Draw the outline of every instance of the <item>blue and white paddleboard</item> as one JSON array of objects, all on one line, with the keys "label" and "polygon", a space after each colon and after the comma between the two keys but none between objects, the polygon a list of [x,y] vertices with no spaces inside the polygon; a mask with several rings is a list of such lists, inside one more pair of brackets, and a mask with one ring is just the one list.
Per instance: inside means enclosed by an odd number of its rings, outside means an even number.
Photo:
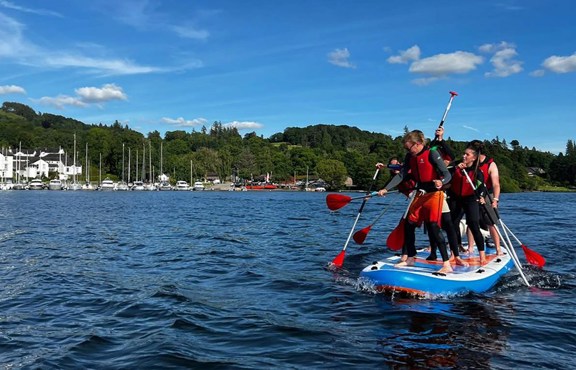
[{"label": "blue and white paddleboard", "polygon": [[486,254],[487,264],[481,265],[477,254],[469,256],[463,253],[461,256],[463,260],[469,263],[469,267],[452,264],[453,272],[444,274],[436,272],[442,267],[442,260],[431,261],[425,260],[429,254],[427,250],[419,250],[414,266],[394,267],[396,263],[400,262],[400,256],[394,256],[382,261],[375,262],[362,270],[360,274],[361,278],[374,285],[378,292],[397,292],[415,296],[444,295],[462,294],[469,292],[481,293],[487,291],[493,287],[501,277],[514,267],[514,262],[506,249],[502,246],[503,255],[497,256],[494,249],[488,248]]}]

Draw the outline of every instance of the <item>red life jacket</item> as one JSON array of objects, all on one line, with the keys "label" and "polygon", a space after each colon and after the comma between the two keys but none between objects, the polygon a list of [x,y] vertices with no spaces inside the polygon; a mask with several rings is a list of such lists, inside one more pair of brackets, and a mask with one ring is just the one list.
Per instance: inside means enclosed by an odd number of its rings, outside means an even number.
[{"label": "red life jacket", "polygon": [[430,154],[430,149],[425,149],[420,153],[416,156],[411,156],[409,163],[412,175],[417,183],[423,183],[430,182],[438,178],[439,176],[436,171],[429,158]]},{"label": "red life jacket", "polygon": [[410,178],[410,179],[404,181],[400,183],[397,187],[398,191],[403,194],[407,196],[415,189],[416,185],[415,181],[414,180]]},{"label": "red life jacket", "polygon": [[[460,197],[465,197],[470,196],[475,194],[474,189],[470,183],[461,169],[456,169],[453,174],[451,182],[452,186],[451,187],[451,191],[456,195]],[[473,182],[477,180],[473,169],[470,170],[466,169],[468,175]]]},{"label": "red life jacket", "polygon": [[494,163],[494,162],[493,158],[490,158],[486,157],[486,158],[483,162],[479,164],[479,170],[481,170],[484,176],[485,184],[488,190],[492,189],[493,187],[492,181],[490,176],[488,172],[489,172],[489,168],[492,163]]}]

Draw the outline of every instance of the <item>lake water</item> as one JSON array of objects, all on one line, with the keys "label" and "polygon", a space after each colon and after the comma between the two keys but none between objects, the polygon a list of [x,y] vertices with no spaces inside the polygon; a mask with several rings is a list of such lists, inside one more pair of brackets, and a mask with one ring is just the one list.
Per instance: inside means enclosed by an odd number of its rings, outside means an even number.
[{"label": "lake water", "polygon": [[407,202],[398,195],[369,200],[357,227],[367,227],[386,205],[392,204],[372,229],[362,247],[350,242],[342,270],[326,268],[343,247],[360,205],[356,200],[334,214],[327,210],[324,193],[286,192],[100,192],[1,191],[0,198],[0,369],[38,368],[91,369],[177,368],[228,369],[271,368],[427,368],[558,369],[569,368],[576,350],[576,269],[573,254],[576,248],[573,232],[576,194],[530,193],[501,195],[501,218],[526,245],[548,258],[544,270],[528,267],[521,249],[516,249],[532,287],[525,287],[515,269],[488,293],[420,300],[377,294],[357,281],[360,269],[374,261],[391,255],[383,245],[388,232],[395,227]]}]

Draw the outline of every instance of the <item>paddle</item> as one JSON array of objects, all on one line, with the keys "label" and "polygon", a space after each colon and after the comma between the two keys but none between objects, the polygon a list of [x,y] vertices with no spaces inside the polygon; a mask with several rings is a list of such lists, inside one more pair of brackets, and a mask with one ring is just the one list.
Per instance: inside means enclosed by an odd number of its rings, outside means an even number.
[{"label": "paddle", "polygon": [[458,95],[456,92],[452,91],[450,91],[450,98],[445,110],[443,116],[439,125],[439,128],[443,127],[444,122],[451,107],[452,102],[454,98],[454,97]]},{"label": "paddle", "polygon": [[409,202],[403,215],[395,229],[390,233],[386,241],[386,245],[392,250],[396,251],[402,249],[404,242],[404,238],[405,226],[406,218],[412,203],[417,191],[415,189],[410,195]]},{"label": "paddle", "polygon": [[353,200],[360,199],[365,199],[366,197],[370,197],[374,196],[378,194],[377,192],[373,192],[357,197],[351,197],[343,194],[331,193],[327,195],[326,200],[327,207],[331,210],[334,211],[344,207],[348,204]]},{"label": "paddle", "polygon": [[[509,239],[505,239],[502,234],[498,227],[495,227],[500,237],[500,241],[506,248],[509,251],[513,261],[526,286],[531,287],[523,272],[520,262],[512,245]],[[491,220],[495,226],[499,221],[507,238],[506,230],[498,214],[496,209],[492,208],[490,204],[483,203],[482,205],[486,211]],[[477,195],[477,191],[478,187],[473,182],[465,169],[461,169],[467,180]]]},{"label": "paddle", "polygon": [[[399,250],[403,247],[404,241],[404,229],[405,219],[414,198],[416,192],[413,192],[412,197],[409,203],[404,215],[397,226],[390,234],[387,239],[386,243],[388,247],[392,250]],[[450,91],[450,98],[438,127],[440,128],[443,127],[445,121],[453,100],[458,94],[454,91]]]},{"label": "paddle", "polygon": [[[381,218],[394,202],[390,202],[390,204],[386,207],[383,210],[370,225],[362,229],[361,229],[354,233],[353,237],[354,241],[358,244],[363,244],[368,234],[375,223]],[[387,194],[388,194],[392,192],[387,192]]]},{"label": "paddle", "polygon": [[366,203],[369,197],[377,194],[377,192],[371,192],[371,190],[376,183],[376,179],[380,170],[378,166],[375,172],[367,194],[362,198],[364,198],[362,202],[355,220],[344,246],[341,252],[333,259],[332,264],[340,268],[343,264],[345,256],[345,252],[361,214]]},{"label": "paddle", "polygon": [[[521,247],[525,255],[526,260],[531,264],[541,269],[545,264],[546,261],[544,257],[538,253],[534,251],[529,248],[519,240],[516,236],[500,218],[501,224],[512,236]],[[495,213],[498,215],[498,212]]]}]

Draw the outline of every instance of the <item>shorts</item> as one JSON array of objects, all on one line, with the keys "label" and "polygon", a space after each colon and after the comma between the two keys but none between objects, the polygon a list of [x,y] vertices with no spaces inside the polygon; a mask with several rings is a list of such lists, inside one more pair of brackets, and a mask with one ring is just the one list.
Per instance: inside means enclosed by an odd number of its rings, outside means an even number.
[{"label": "shorts", "polygon": [[430,222],[438,224],[440,227],[443,209],[446,204],[444,193],[440,190],[435,192],[427,193],[417,193],[410,207],[408,214],[408,220],[413,223],[419,226],[424,222]]}]

